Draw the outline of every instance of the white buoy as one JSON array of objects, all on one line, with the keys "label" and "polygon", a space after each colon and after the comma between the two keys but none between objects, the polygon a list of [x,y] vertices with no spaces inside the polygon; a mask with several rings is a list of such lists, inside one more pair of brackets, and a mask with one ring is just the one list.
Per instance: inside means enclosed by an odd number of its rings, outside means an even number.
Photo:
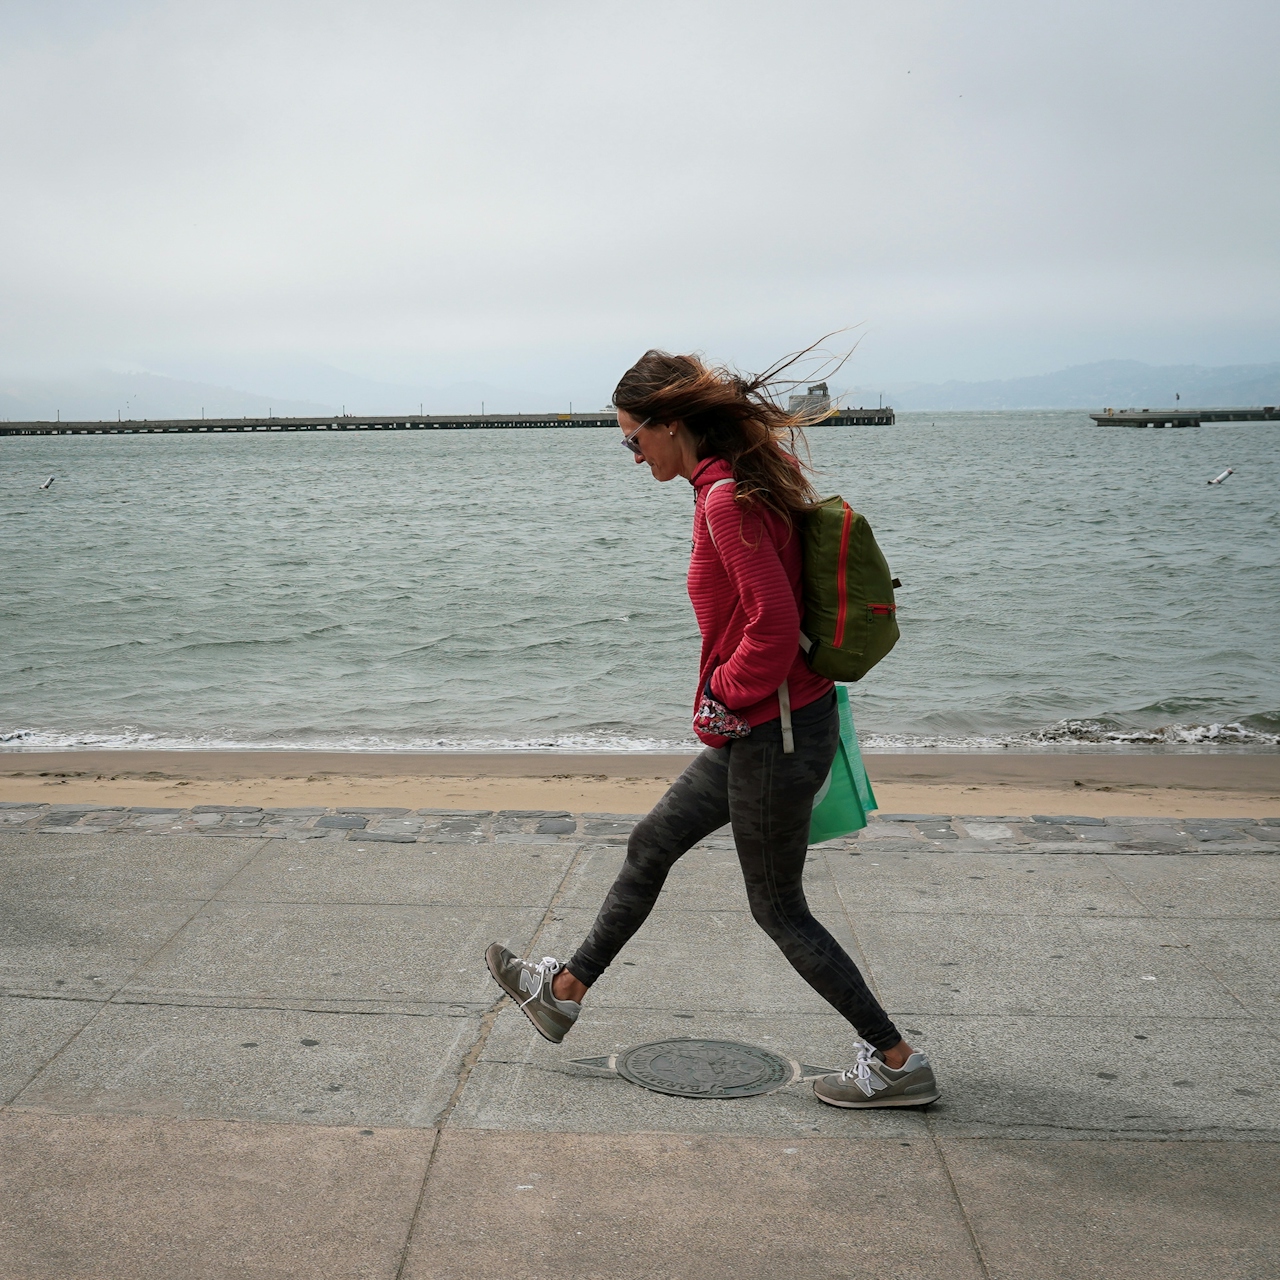
[{"label": "white buoy", "polygon": [[1225,479],[1234,473],[1234,468],[1229,467],[1215,478],[1206,482],[1210,485],[1219,485],[1223,483]]},{"label": "white buoy", "polygon": [[52,485],[54,483],[55,477],[51,475],[46,481],[38,487],[42,490],[48,490]]}]

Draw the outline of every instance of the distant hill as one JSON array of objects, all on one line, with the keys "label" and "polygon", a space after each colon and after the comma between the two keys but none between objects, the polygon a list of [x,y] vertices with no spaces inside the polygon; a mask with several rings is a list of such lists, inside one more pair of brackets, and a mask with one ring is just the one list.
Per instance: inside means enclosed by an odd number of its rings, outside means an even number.
[{"label": "distant hill", "polygon": [[428,413],[479,412],[482,404],[504,411],[539,411],[548,407],[548,396],[480,382],[458,382],[442,387],[400,385],[354,375],[321,363],[294,361],[230,367],[214,382],[147,372],[98,371],[53,379],[0,376],[0,417],[9,420],[52,420],[59,414],[66,420],[112,420],[118,417],[144,419],[209,417],[278,416],[353,413],[417,412],[421,403]]},{"label": "distant hill", "polygon": [[65,420],[108,420],[117,418],[150,419],[178,417],[219,417],[264,416],[270,411],[278,416],[329,412],[329,406],[310,401],[276,398],[203,383],[185,381],[147,373],[102,372],[55,380],[0,378],[0,416],[8,420],[52,420],[59,415]]},{"label": "distant hill", "polygon": [[[1176,393],[1181,395],[1181,404],[1188,407],[1280,405],[1280,363],[1213,367],[1191,365],[1155,366],[1136,361],[1113,360],[1078,366],[1051,373],[997,381],[910,382],[884,388],[884,402],[905,411],[1032,409],[1083,409],[1174,406]],[[853,388],[842,396],[842,402],[851,406],[876,404],[881,391]]]}]

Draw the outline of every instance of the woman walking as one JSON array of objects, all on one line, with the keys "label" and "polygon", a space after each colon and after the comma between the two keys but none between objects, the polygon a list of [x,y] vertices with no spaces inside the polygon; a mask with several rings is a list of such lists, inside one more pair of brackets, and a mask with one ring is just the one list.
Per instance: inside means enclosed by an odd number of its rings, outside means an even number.
[{"label": "woman walking", "polygon": [[[495,942],[485,953],[490,972],[545,1038],[558,1044],[577,1020],[585,994],[647,918],[674,863],[705,836],[730,822],[753,916],[804,980],[850,1022],[860,1038],[852,1066],[815,1082],[814,1092],[825,1104],[853,1108],[926,1105],[940,1095],[928,1058],[904,1041],[848,955],[810,910],[801,886],[813,801],[831,766],[840,737],[834,684],[808,669],[799,646],[802,554],[796,521],[817,498],[797,456],[786,446],[797,423],[768,396],[769,373],[752,381],[706,366],[696,357],[649,351],[624,375],[613,394],[624,444],[660,483],[682,476],[695,490],[694,531],[687,585],[703,640],[694,727],[705,748],[630,835],[626,860],[585,940],[570,960],[526,961]],[[790,734],[784,734],[784,715],[789,703]]]}]

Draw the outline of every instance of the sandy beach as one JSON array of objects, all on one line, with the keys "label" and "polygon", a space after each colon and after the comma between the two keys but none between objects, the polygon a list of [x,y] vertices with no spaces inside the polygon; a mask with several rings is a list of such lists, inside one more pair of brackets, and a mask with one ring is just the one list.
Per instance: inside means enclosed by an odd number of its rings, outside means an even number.
[{"label": "sandy beach", "polygon": [[[98,751],[14,752],[0,756],[0,800],[162,806],[216,803],[299,806],[311,804],[422,807],[566,809],[575,812],[646,812],[691,757],[685,755],[508,753],[400,754],[281,751]],[[865,759],[883,812],[1018,815],[1068,813],[1086,816],[1202,816],[1268,817],[1280,815],[1280,754],[965,754],[870,754]]]}]

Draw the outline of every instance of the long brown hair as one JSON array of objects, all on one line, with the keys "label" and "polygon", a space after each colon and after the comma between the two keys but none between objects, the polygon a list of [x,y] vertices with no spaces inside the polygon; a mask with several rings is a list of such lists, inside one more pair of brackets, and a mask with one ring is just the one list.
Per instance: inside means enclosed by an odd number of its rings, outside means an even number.
[{"label": "long brown hair", "polygon": [[658,425],[681,421],[696,440],[699,459],[719,455],[729,463],[737,484],[736,501],[745,508],[757,503],[781,516],[788,524],[820,499],[806,473],[807,453],[801,429],[813,421],[813,415],[785,411],[773,398],[781,387],[797,384],[779,379],[782,372],[815,349],[816,345],[774,364],[762,374],[747,377],[722,366],[710,367],[695,355],[676,355],[651,348],[623,376],[614,391],[613,404],[639,420]]}]

